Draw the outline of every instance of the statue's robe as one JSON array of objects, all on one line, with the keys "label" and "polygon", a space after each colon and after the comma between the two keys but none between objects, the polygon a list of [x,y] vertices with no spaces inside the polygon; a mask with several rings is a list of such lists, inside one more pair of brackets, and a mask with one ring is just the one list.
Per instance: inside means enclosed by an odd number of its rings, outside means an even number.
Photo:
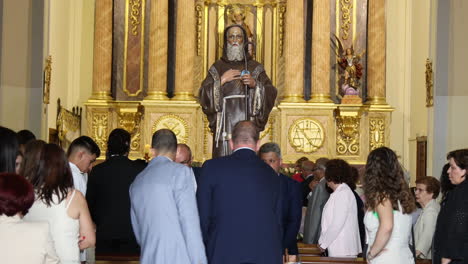
[{"label": "statue's robe", "polygon": [[[213,158],[232,154],[228,141],[231,137],[232,130],[235,124],[240,121],[246,120],[246,112],[245,97],[239,98],[227,98],[228,96],[245,95],[245,87],[241,80],[234,80],[221,86],[221,76],[230,69],[236,69],[241,71],[245,69],[245,65],[244,61],[240,62],[229,61],[224,57],[212,65],[206,78],[203,82],[199,92],[199,98],[201,106],[209,121],[209,125],[210,129],[213,134]],[[247,66],[252,76],[256,81],[256,88],[248,88],[248,120],[253,121],[259,132],[264,130],[269,115],[274,105],[277,94],[277,89],[273,86],[262,65],[254,60],[249,60]]]}]

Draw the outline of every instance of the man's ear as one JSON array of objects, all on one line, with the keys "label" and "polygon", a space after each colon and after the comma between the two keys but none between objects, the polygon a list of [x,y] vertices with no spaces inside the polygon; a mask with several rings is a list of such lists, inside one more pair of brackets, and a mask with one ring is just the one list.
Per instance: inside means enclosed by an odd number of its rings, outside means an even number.
[{"label": "man's ear", "polygon": [[157,150],[153,148],[150,148],[150,153],[151,157],[156,157],[157,155]]},{"label": "man's ear", "polygon": [[259,152],[257,151],[259,150],[261,146],[261,142],[259,139],[256,143],[255,150],[255,152]]},{"label": "man's ear", "polygon": [[233,149],[234,151],[234,144],[232,140],[233,139],[229,139],[229,145],[232,151]]}]

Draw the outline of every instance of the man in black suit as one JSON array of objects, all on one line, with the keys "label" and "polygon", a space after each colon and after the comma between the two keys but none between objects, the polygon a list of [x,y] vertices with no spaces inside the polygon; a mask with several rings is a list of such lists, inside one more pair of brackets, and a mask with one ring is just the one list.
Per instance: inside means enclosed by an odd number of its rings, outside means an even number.
[{"label": "man in black suit", "polygon": [[261,146],[258,153],[259,157],[274,169],[281,181],[281,187],[282,199],[280,204],[282,213],[280,221],[282,225],[283,237],[282,243],[283,247],[282,250],[284,254],[284,262],[298,262],[297,254],[298,256],[297,237],[301,222],[302,208],[301,184],[286,175],[280,173],[281,163],[282,165],[281,152],[280,148],[277,143],[269,142],[271,143],[266,143]]},{"label": "man in black suit", "polygon": [[87,187],[86,197],[91,215],[93,220],[96,225],[96,254],[111,254],[116,253],[139,254],[139,247],[135,239],[131,225],[130,214],[130,208],[129,187],[135,178],[145,167],[145,163],[129,160],[128,155],[130,148],[130,135],[126,130],[120,129],[114,129],[110,134],[108,139],[106,161],[94,167],[90,175]]},{"label": "man in black suit", "polygon": [[259,264],[282,264],[282,235],[280,223],[280,179],[273,169],[256,155],[259,144],[259,136],[255,125],[250,121],[241,121],[235,125],[230,143],[233,154],[207,161],[203,166],[197,192],[198,207],[203,238],[209,263],[238,264],[254,263]]}]

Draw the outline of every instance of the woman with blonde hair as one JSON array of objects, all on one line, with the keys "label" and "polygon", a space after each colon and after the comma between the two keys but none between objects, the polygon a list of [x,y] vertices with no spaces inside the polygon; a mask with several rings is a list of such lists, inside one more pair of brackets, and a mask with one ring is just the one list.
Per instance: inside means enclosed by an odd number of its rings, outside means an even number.
[{"label": "woman with blonde hair", "polygon": [[415,209],[415,201],[404,178],[404,174],[396,155],[392,150],[386,147],[382,147],[374,150],[369,154],[367,161],[364,181],[365,183],[364,188],[367,204],[367,211],[364,218],[368,244],[367,259],[368,263],[377,264],[395,263],[404,264],[414,263],[414,259],[409,246],[411,235],[412,221],[411,214]]}]

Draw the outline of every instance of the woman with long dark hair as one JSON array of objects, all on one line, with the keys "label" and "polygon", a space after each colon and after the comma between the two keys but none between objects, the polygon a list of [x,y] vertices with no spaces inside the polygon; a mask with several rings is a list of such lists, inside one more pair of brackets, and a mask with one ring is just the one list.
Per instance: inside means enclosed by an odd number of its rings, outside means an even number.
[{"label": "woman with long dark hair", "polygon": [[16,173],[16,160],[19,148],[16,133],[10,129],[0,126],[0,172],[7,172]]},{"label": "woman with long dark hair", "polygon": [[68,161],[64,152],[60,147],[54,144],[47,144],[42,147],[36,169],[31,170],[31,173],[23,175],[33,184],[36,194],[36,200],[29,213],[25,216],[25,220],[30,221],[46,221],[50,223],[51,232],[61,263],[80,263],[79,254],[79,250],[94,246],[95,242],[95,234],[92,222],[85,198],[79,191],[73,188],[73,180]]},{"label": "woman with long dark hair", "polygon": [[382,147],[374,150],[369,154],[367,161],[364,182],[365,180],[364,190],[367,203],[367,211],[364,220],[368,241],[367,259],[369,263],[375,264],[394,263],[405,264],[414,263],[414,259],[409,246],[412,224],[411,212],[415,211],[415,202],[413,197],[405,180],[403,171],[395,153],[390,149],[386,147]]}]

